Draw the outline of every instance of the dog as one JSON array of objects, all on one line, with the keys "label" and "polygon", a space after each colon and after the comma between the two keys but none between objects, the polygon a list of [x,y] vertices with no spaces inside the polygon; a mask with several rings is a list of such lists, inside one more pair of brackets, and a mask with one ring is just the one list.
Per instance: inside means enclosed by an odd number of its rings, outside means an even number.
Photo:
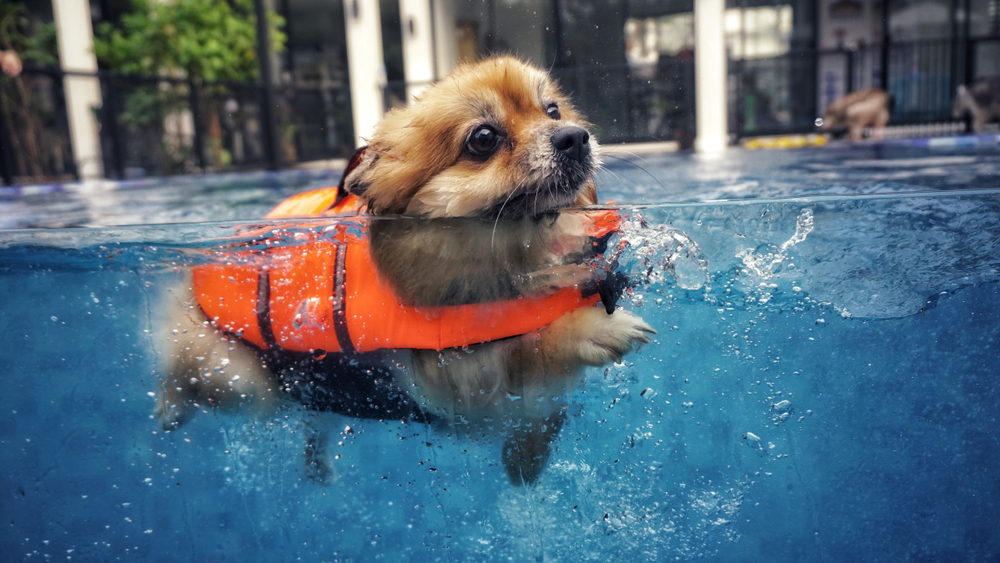
[{"label": "dog", "polygon": [[[593,174],[599,165],[600,147],[586,129],[587,125],[547,74],[513,57],[500,57],[460,67],[409,106],[389,112],[345,172],[340,186],[358,199],[357,210],[367,216],[371,257],[379,277],[391,286],[401,302],[422,308],[544,297],[565,288],[599,284],[593,239],[587,235],[587,213],[560,213],[560,209],[597,203]],[[529,486],[540,477],[566,415],[566,396],[579,382],[585,367],[620,361],[623,355],[647,342],[656,331],[640,318],[610,306],[577,308],[528,333],[452,349],[396,349],[316,355],[263,351],[213,323],[198,306],[190,281],[167,295],[171,312],[162,332],[163,382],[155,413],[164,429],[173,430],[207,406],[222,410],[238,408],[264,414],[291,398],[311,409],[368,418],[412,420],[504,437],[501,458],[512,483]],[[307,438],[306,465],[308,476],[322,482],[331,475],[322,432],[314,429]],[[405,219],[381,219],[394,214]]]},{"label": "dog", "polygon": [[997,120],[1000,116],[1000,77],[980,79],[968,87],[964,85],[959,86],[953,103],[952,112],[953,118],[957,120],[967,119],[967,128],[974,132],[978,133],[982,131],[985,124]]},{"label": "dog", "polygon": [[890,96],[882,90],[875,87],[850,93],[830,103],[820,121],[820,127],[824,130],[831,131],[846,127],[851,141],[859,141],[863,139],[866,127],[873,126],[873,138],[882,140],[884,133],[884,129],[890,120],[892,101]]}]

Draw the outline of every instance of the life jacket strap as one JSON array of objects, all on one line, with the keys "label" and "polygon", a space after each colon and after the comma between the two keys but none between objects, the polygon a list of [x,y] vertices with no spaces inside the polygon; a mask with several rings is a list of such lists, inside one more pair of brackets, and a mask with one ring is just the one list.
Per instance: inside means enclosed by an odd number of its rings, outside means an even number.
[{"label": "life jacket strap", "polygon": [[261,268],[258,274],[256,316],[259,330],[263,341],[267,348],[271,350],[277,349],[278,345],[273,332],[270,315],[270,277],[268,268]]},{"label": "life jacket strap", "polygon": [[333,322],[334,330],[342,351],[348,353],[355,353],[355,347],[350,334],[347,322],[346,311],[345,286],[346,270],[345,265],[347,248],[347,244],[337,244],[334,260],[334,269]]}]

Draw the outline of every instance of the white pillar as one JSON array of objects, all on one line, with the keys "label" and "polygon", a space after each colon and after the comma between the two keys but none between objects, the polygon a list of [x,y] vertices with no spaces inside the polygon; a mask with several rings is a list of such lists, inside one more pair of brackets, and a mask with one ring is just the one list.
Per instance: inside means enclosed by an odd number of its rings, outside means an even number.
[{"label": "white pillar", "polygon": [[402,33],[404,76],[407,83],[407,99],[410,103],[432,82],[436,80],[433,26],[431,0],[399,0],[400,18]]},{"label": "white pillar", "polygon": [[430,0],[431,10],[434,21],[434,38],[437,74],[435,79],[440,80],[449,74],[455,67],[458,59],[457,14],[456,0]]},{"label": "white pillar", "polygon": [[[72,148],[79,176],[85,180],[103,177],[103,166],[100,147],[99,124],[93,110],[102,106],[102,100],[99,79],[85,76],[65,76],[64,86]],[[60,63],[63,70],[91,73],[96,73],[98,69],[93,49],[93,33],[89,0],[52,0]]]},{"label": "white pillar", "polygon": [[370,138],[376,125],[381,119],[384,113],[382,88],[386,83],[381,33],[381,22],[379,0],[344,0],[349,74],[354,130],[357,148],[366,144],[365,138]]},{"label": "white pillar", "polygon": [[696,89],[696,130],[695,149],[700,152],[715,152],[723,150],[728,146],[727,103],[728,78],[724,26],[725,0],[695,0],[695,67]]}]

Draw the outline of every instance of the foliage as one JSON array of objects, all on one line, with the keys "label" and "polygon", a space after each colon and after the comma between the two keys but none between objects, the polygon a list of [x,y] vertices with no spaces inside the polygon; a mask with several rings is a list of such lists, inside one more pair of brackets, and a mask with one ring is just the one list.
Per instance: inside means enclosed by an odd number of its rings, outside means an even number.
[{"label": "foliage", "polygon": [[0,0],[0,49],[7,50],[14,50],[24,63],[42,67],[51,67],[58,66],[58,61],[55,26],[51,23],[32,22],[22,3]]},{"label": "foliage", "polygon": [[[0,133],[0,142],[9,143],[12,175],[21,179],[45,180],[63,177],[72,166],[71,154],[63,136],[53,133],[52,127],[55,115],[52,103],[53,81],[47,76],[9,76],[0,73],[0,92],[3,122],[7,125]],[[33,21],[21,3],[0,0],[0,50],[13,50],[25,64],[42,67],[58,67],[58,59],[54,25]]]},{"label": "foliage", "polygon": [[[222,130],[218,125],[221,109],[219,100],[229,95],[229,86],[210,82],[253,82],[259,79],[256,34],[256,19],[252,0],[132,0],[132,10],[116,25],[100,24],[95,37],[94,53],[103,66],[116,72],[175,78],[188,78],[200,83],[151,82],[123,77],[114,81],[119,91],[124,93],[122,106],[115,117],[132,135],[150,139],[159,137],[161,161],[158,165],[167,173],[188,171],[195,165],[193,140],[188,126],[183,125],[188,119],[197,119],[196,127],[204,127],[203,153],[209,167],[230,165],[231,157],[223,147]],[[284,19],[272,12],[267,15],[272,52],[281,52],[287,38],[282,31]],[[202,100],[198,115],[188,111],[188,105],[193,94]]]},{"label": "foliage", "polygon": [[[122,17],[119,27],[106,22],[99,26],[94,48],[98,60],[109,68],[120,72],[178,77],[198,78],[209,81],[257,81],[259,69],[256,54],[256,19],[251,0],[133,0],[133,11]],[[276,52],[283,50],[286,37],[281,30],[285,20],[276,14],[268,13],[272,49]]]}]

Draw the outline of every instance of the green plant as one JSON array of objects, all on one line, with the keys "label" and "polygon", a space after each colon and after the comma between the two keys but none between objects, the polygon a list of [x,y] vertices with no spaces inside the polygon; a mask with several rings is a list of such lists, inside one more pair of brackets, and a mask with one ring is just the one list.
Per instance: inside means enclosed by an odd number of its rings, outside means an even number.
[{"label": "green plant", "polygon": [[41,67],[54,67],[58,66],[56,35],[54,23],[32,22],[26,10],[22,4],[5,0],[0,0],[0,49],[16,51],[23,62]]},{"label": "green plant", "polygon": [[[256,81],[259,75],[256,51],[256,19],[251,0],[133,0],[132,12],[122,17],[119,25],[101,24],[95,37],[94,51],[99,61],[108,68],[118,72],[201,79],[207,81]],[[275,53],[283,50],[286,37],[282,30],[284,18],[269,12],[271,47]]]},{"label": "green plant", "polygon": [[[204,146],[211,163],[217,166],[227,166],[233,160],[222,144],[222,130],[219,126],[219,100],[227,94],[227,86],[211,82],[251,82],[259,79],[256,37],[256,20],[252,0],[132,0],[132,10],[116,25],[105,23],[99,26],[95,37],[94,52],[100,63],[108,69],[122,73],[188,79],[198,84],[198,90],[207,95],[202,100],[203,122],[208,124]],[[133,131],[152,128],[160,129],[170,116],[178,117],[187,106],[190,94],[189,85],[164,82],[136,88],[125,94],[123,110],[117,117],[121,124]],[[189,141],[164,134],[161,150],[164,170],[189,167],[176,159],[191,157]],[[268,20],[272,52],[283,51],[286,37],[282,30],[284,19],[271,11]]]},{"label": "green plant", "polygon": [[[54,163],[66,162],[68,154],[64,154],[65,144],[58,138],[47,133],[45,124],[53,119],[52,107],[44,107],[36,91],[51,87],[51,81],[48,77],[35,75],[29,78],[22,74],[13,77],[0,74],[0,93],[2,97],[3,119],[7,126],[0,134],[10,143],[14,169],[18,176],[39,179],[54,177],[62,171]],[[0,0],[0,50],[13,50],[25,64],[42,67],[58,67],[57,47],[55,40],[55,28],[51,23],[33,22],[23,4]]]}]

